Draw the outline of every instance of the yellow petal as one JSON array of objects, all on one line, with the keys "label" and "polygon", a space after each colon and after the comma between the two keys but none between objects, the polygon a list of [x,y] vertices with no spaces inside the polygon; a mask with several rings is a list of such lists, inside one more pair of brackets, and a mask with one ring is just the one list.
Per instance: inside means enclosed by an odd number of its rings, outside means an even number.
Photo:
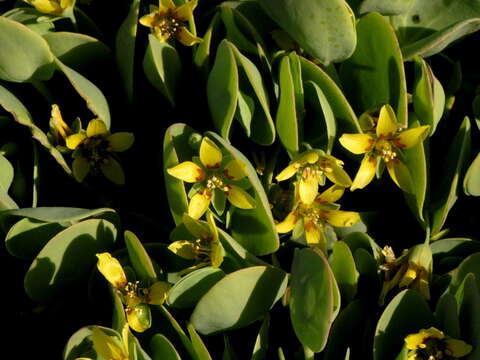
[{"label": "yellow petal", "polygon": [[100,169],[104,176],[109,180],[116,184],[121,185],[125,184],[125,176],[122,168],[119,162],[113,158],[109,157],[103,161],[100,165]]},{"label": "yellow petal", "polygon": [[[145,304],[139,304],[132,309],[128,309],[127,314],[127,321],[130,327],[137,332],[143,332],[151,327],[151,312],[149,306]],[[116,357],[112,359],[117,359]]]},{"label": "yellow petal", "polygon": [[54,128],[61,137],[66,138],[71,132],[70,128],[68,126],[64,121],[61,114],[59,107],[55,104],[52,105],[51,115],[51,119]]},{"label": "yellow petal", "polygon": [[308,163],[309,164],[313,164],[317,162],[319,158],[319,154],[315,151],[313,150],[309,150],[305,152],[294,158],[293,164],[294,163],[296,163],[302,166]]},{"label": "yellow petal", "polygon": [[104,122],[100,119],[93,119],[88,124],[86,132],[88,137],[90,137],[108,134],[108,130]]},{"label": "yellow petal", "polygon": [[35,7],[39,12],[50,14],[54,14],[58,15],[62,13],[62,10],[58,3],[47,0],[32,0],[27,2],[29,3]]},{"label": "yellow petal", "polygon": [[292,231],[297,221],[298,217],[298,216],[295,211],[291,211],[287,216],[282,222],[276,224],[276,229],[278,233],[286,233]]},{"label": "yellow petal", "polygon": [[222,245],[219,243],[213,242],[215,243],[211,243],[210,258],[210,260],[211,266],[217,268],[222,264],[224,256],[224,251]]},{"label": "yellow petal", "polygon": [[376,157],[371,155],[366,155],[362,161],[359,169],[355,177],[351,186],[350,190],[353,191],[357,189],[361,189],[368,185],[372,180],[375,175],[377,162]]},{"label": "yellow petal", "polygon": [[128,359],[129,340],[132,335],[131,334],[130,329],[128,323],[125,323],[124,325],[121,333],[123,345],[123,349],[125,350],[126,358]]},{"label": "yellow petal", "polygon": [[61,0],[60,3],[61,8],[64,9],[68,8],[73,6],[74,0]]},{"label": "yellow petal", "polygon": [[221,162],[223,157],[220,148],[211,140],[207,137],[204,137],[201,142],[199,154],[201,163],[206,167],[211,169],[220,167]]},{"label": "yellow petal", "polygon": [[88,137],[83,133],[78,133],[68,136],[66,139],[66,145],[69,149],[74,150]]},{"label": "yellow petal", "polygon": [[171,0],[159,0],[159,7],[161,11],[169,10],[170,9],[175,9],[176,7],[173,1]]},{"label": "yellow petal", "polygon": [[254,199],[244,190],[239,187],[235,186],[230,186],[227,194],[227,198],[232,205],[241,209],[251,209],[255,207],[256,203]]},{"label": "yellow petal", "polygon": [[201,181],[205,179],[205,173],[203,169],[192,161],[186,161],[166,170],[168,174],[174,177],[186,182],[193,183]]},{"label": "yellow petal", "polygon": [[234,159],[229,162],[228,163],[224,168],[223,172],[226,177],[231,180],[239,180],[245,177],[246,176],[245,169],[245,164],[239,160]]},{"label": "yellow petal", "polygon": [[168,292],[171,286],[168,282],[160,281],[156,281],[148,290],[148,296],[147,301],[149,304],[158,305],[162,305],[165,301],[168,295]]},{"label": "yellow petal", "polygon": [[425,338],[443,339],[445,336],[443,332],[433,327],[430,328],[422,331],[422,334],[423,332]]},{"label": "yellow petal", "polygon": [[312,204],[315,199],[317,195],[318,191],[318,182],[316,177],[312,176],[308,176],[306,179],[302,178],[300,179],[299,184],[299,195],[302,202],[306,204]]},{"label": "yellow petal", "polygon": [[324,173],[328,179],[334,183],[343,187],[350,187],[352,183],[352,181],[350,177],[346,171],[340,166],[335,162],[331,162],[330,164],[329,171],[324,171]]},{"label": "yellow petal", "polygon": [[186,240],[180,240],[174,242],[168,246],[168,249],[177,255],[183,258],[187,259],[192,260],[196,259],[196,255],[195,246],[193,242]]},{"label": "yellow petal", "polygon": [[99,355],[106,359],[128,359],[128,355],[126,354],[125,350],[120,342],[117,338],[108,335],[104,333],[100,328],[94,327],[92,331],[91,339],[93,343],[93,347],[97,353]]},{"label": "yellow petal", "polygon": [[349,227],[351,226],[360,220],[360,215],[356,212],[336,210],[326,210],[322,212],[322,217],[326,219],[327,222],[336,227]]},{"label": "yellow petal", "polygon": [[379,117],[376,129],[376,133],[379,138],[389,139],[395,135],[397,131],[398,126],[395,113],[392,107],[388,104],[381,107]]},{"label": "yellow petal", "polygon": [[407,269],[401,280],[399,284],[399,287],[406,287],[408,286],[417,278],[418,274],[417,267],[413,264],[409,264]]},{"label": "yellow petal", "polygon": [[208,225],[210,231],[211,241],[217,243],[219,242],[219,238],[218,229],[217,229],[213,215],[210,211],[207,215],[207,219]]},{"label": "yellow petal", "polygon": [[185,22],[189,20],[193,15],[193,10],[196,8],[198,0],[192,0],[175,9],[173,13],[173,17],[177,20],[183,22]]},{"label": "yellow petal", "polygon": [[139,20],[140,24],[151,28],[154,26],[156,17],[156,12],[152,12],[152,13],[142,16]]},{"label": "yellow petal", "polygon": [[156,25],[153,29],[153,33],[156,38],[162,43],[166,42],[170,39],[171,35],[171,33],[169,32],[163,32],[161,28],[157,26]]},{"label": "yellow petal", "polygon": [[412,350],[418,349],[421,344],[422,344],[426,337],[425,336],[423,332],[418,333],[409,335],[405,338],[405,342],[407,347],[407,349]]},{"label": "yellow petal", "polygon": [[319,228],[314,222],[309,220],[306,217],[305,222],[304,228],[306,240],[308,245],[321,245],[323,241],[323,232]]},{"label": "yellow petal", "polygon": [[118,132],[108,136],[107,139],[109,146],[108,150],[110,151],[117,152],[122,152],[127,150],[133,145],[134,141],[134,134],[129,132]]},{"label": "yellow petal", "polygon": [[430,126],[420,126],[415,128],[414,128],[403,131],[392,140],[393,144],[399,148],[403,149],[407,149],[412,147],[418,144],[424,140],[428,133]]},{"label": "yellow petal", "polygon": [[372,150],[375,143],[375,139],[371,136],[366,134],[343,134],[339,139],[340,144],[345,148],[351,152],[355,154],[363,154],[368,152]]},{"label": "yellow petal", "polygon": [[86,158],[82,157],[79,157],[75,158],[72,164],[72,168],[74,177],[78,182],[82,182],[84,179],[88,174],[90,170],[90,164],[88,160]]},{"label": "yellow petal", "polygon": [[469,354],[472,350],[472,346],[468,344],[461,340],[453,339],[446,339],[445,342],[447,346],[447,347],[446,351],[449,356],[454,356],[452,357],[460,358]]},{"label": "yellow petal", "polygon": [[276,176],[276,180],[279,181],[283,181],[288,179],[295,175],[297,171],[300,166],[297,162],[293,162],[293,163],[289,165],[284,169]]},{"label": "yellow petal", "polygon": [[127,283],[127,279],[123,269],[118,260],[107,253],[101,253],[96,255],[98,259],[97,266],[98,269],[106,279],[108,281],[117,289],[121,289],[125,287]]},{"label": "yellow petal", "polygon": [[188,213],[192,218],[197,219],[201,218],[209,206],[211,198],[211,194],[206,191],[202,191],[204,192],[199,192],[194,195],[191,199],[189,203],[188,209]]},{"label": "yellow petal", "polygon": [[334,203],[342,197],[344,193],[345,189],[344,187],[336,185],[333,185],[318,196],[315,201],[318,203],[323,204],[327,204]]},{"label": "yellow petal", "polygon": [[402,163],[399,159],[393,159],[387,163],[387,169],[392,180],[404,191],[408,193],[413,193],[414,191],[413,183],[411,177],[410,172],[406,165]]},{"label": "yellow petal", "polygon": [[184,26],[180,26],[176,32],[175,35],[176,39],[181,43],[186,46],[192,46],[203,41],[202,39],[195,36]]}]

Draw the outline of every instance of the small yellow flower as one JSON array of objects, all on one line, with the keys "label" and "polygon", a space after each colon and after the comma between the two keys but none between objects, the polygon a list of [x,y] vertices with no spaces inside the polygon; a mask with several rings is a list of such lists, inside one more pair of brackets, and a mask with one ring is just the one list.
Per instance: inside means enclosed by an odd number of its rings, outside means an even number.
[{"label": "small yellow flower", "polygon": [[75,4],[75,0],[23,0],[27,3],[35,7],[37,11],[47,14],[57,15],[61,15],[68,9],[73,8]]},{"label": "small yellow flower", "polygon": [[357,174],[351,187],[351,190],[360,189],[368,185],[374,177],[379,159],[384,161],[391,178],[404,192],[413,192],[411,176],[407,166],[399,159],[401,149],[408,149],[420,143],[427,136],[430,126],[421,126],[400,132],[400,127],[397,122],[395,114],[390,105],[385,105],[381,108],[377,124],[375,127],[375,133],[353,134],[343,134],[339,140],[342,146],[354,154],[365,154]]},{"label": "small yellow flower", "polygon": [[73,174],[77,181],[81,182],[91,171],[95,172],[100,170],[107,179],[117,184],[124,184],[125,178],[123,170],[119,162],[112,156],[114,152],[121,152],[125,151],[131,147],[134,141],[134,134],[127,132],[121,132],[110,134],[104,122],[99,119],[94,119],[89,122],[86,132],[84,131],[71,135],[66,138],[66,145],[69,149],[74,150],[73,156],[74,160],[72,166],[73,170]]},{"label": "small yellow flower", "polygon": [[54,104],[52,106],[50,122],[50,133],[53,135],[55,143],[59,143],[62,141],[64,142],[67,137],[73,132],[68,125],[64,121],[58,105]]},{"label": "small yellow flower", "polygon": [[[121,341],[117,336],[113,336],[109,335],[105,332],[100,327],[94,326],[91,331],[92,331],[90,338],[93,344],[93,347],[96,353],[105,359],[112,360],[130,360],[129,354],[128,347],[129,349],[128,340],[129,336],[131,336],[127,323],[123,328],[121,336]],[[92,360],[89,358],[76,358],[76,360]]]},{"label": "small yellow flower", "polygon": [[202,41],[202,39],[197,37],[188,30],[184,23],[193,18],[193,11],[197,5],[197,0],[191,0],[178,7],[174,4],[172,0],[159,0],[159,7],[157,8],[151,13],[144,16],[139,20],[141,24],[150,28],[151,28],[154,35],[160,42],[167,42],[173,37],[179,41],[184,45],[191,46]]},{"label": "small yellow flower", "polygon": [[314,202],[309,204],[303,202],[298,194],[297,185],[295,197],[296,199],[293,209],[282,222],[276,224],[276,228],[279,233],[287,233],[293,230],[297,224],[302,224],[307,243],[308,245],[317,246],[326,253],[326,247],[325,226],[328,224],[337,227],[349,227],[359,221],[360,217],[357,212],[343,211],[339,210],[334,204],[344,194],[344,186],[333,185],[315,198]]},{"label": "small yellow flower", "polygon": [[313,202],[318,193],[318,186],[324,184],[326,177],[335,184],[345,187],[349,187],[352,183],[350,177],[342,168],[343,162],[330,155],[321,154],[314,150],[310,150],[301,154],[295,159],[282,171],[276,177],[276,181],[282,181],[298,175],[299,180],[298,184],[300,197],[303,203],[308,204]]},{"label": "small yellow flower", "polygon": [[224,255],[224,250],[219,240],[219,234],[212,213],[207,213],[207,223],[195,219],[187,214],[183,214],[183,223],[189,231],[196,239],[192,241],[186,240],[182,240],[176,241],[169,245],[168,249],[177,255],[186,259],[194,260],[198,263],[191,267],[182,271],[183,274],[205,266],[210,266],[217,268],[222,264]]},{"label": "small yellow flower", "polygon": [[406,346],[409,351],[408,356],[408,360],[424,360],[455,359],[463,357],[469,354],[472,350],[472,346],[461,340],[454,339],[446,335],[441,331],[433,327],[427,329],[423,329],[418,333],[408,335],[405,339]]},{"label": "small yellow flower", "polygon": [[167,173],[172,176],[185,182],[194,183],[199,187],[197,191],[191,198],[188,207],[188,215],[196,219],[201,218],[208,208],[215,193],[218,195],[226,195],[226,197],[233,206],[243,209],[251,209],[255,207],[255,200],[244,190],[238,186],[234,185],[235,181],[243,179],[246,175],[244,171],[244,164],[237,160],[231,160],[225,165],[222,164],[223,158],[222,152],[214,142],[205,136],[200,144],[200,165],[192,161],[185,161],[171,168],[167,169]]}]

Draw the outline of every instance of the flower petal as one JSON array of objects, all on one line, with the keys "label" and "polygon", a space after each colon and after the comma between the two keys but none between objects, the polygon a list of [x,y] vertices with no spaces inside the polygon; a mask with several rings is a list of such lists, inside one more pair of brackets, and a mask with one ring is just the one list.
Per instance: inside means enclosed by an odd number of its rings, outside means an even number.
[{"label": "flower petal", "polygon": [[134,141],[134,134],[129,132],[118,132],[108,136],[107,139],[109,146],[108,150],[110,151],[117,152],[122,152],[127,150],[133,145]]},{"label": "flower petal", "polygon": [[228,162],[228,163],[224,168],[223,172],[226,177],[231,180],[239,180],[245,177],[246,176],[245,169],[245,164],[239,160],[235,159]]},{"label": "flower petal", "polygon": [[395,135],[398,129],[398,126],[395,113],[393,109],[390,105],[386,104],[381,108],[377,125],[376,130],[376,135],[380,138],[388,139]]},{"label": "flower petal", "polygon": [[108,130],[104,122],[100,119],[93,119],[88,124],[86,132],[88,137],[90,137],[108,134]]},{"label": "flower petal", "polygon": [[291,211],[286,217],[283,221],[276,224],[276,229],[278,233],[287,233],[293,230],[297,221],[298,216],[295,211]]},{"label": "flower petal", "polygon": [[325,176],[331,181],[335,184],[339,185],[343,187],[350,187],[352,183],[352,181],[350,177],[346,171],[340,166],[335,162],[331,162],[330,165],[330,171],[324,171]]},{"label": "flower petal", "polygon": [[398,159],[393,159],[387,163],[387,169],[393,181],[404,191],[408,193],[414,193],[414,188],[409,169],[405,164]]},{"label": "flower petal", "polygon": [[100,272],[104,276],[106,280],[110,282],[115,288],[120,289],[124,288],[127,283],[127,279],[124,271],[118,260],[110,255],[107,251],[104,253],[96,254],[97,258],[98,258],[97,267]]},{"label": "flower petal", "polygon": [[[143,332],[151,327],[151,321],[152,323],[150,307],[146,304],[141,303],[137,305],[132,309],[127,309],[127,321],[129,325],[134,331],[139,332]],[[124,358],[117,358],[120,359],[126,359]],[[111,359],[117,359],[116,357]]]},{"label": "flower petal", "polygon": [[202,221],[193,218],[186,213],[184,213],[182,217],[182,221],[184,225],[191,234],[197,238],[204,239],[205,239],[210,237],[210,230],[209,226]]},{"label": "flower petal", "polygon": [[152,13],[142,16],[139,20],[140,24],[151,28],[154,27],[156,16],[156,12],[152,12]]},{"label": "flower petal", "polygon": [[336,227],[350,227],[361,219],[358,212],[346,211],[338,210],[326,210],[322,212],[322,216],[327,222]]},{"label": "flower petal", "polygon": [[204,137],[201,143],[199,152],[200,158],[201,163],[206,167],[211,169],[215,168],[219,168],[223,158],[222,153],[219,147],[211,140],[207,137]]},{"label": "flower petal", "polygon": [[193,10],[196,8],[198,0],[191,0],[175,9],[173,13],[173,16],[176,20],[184,22],[190,20],[193,15]]},{"label": "flower petal", "polygon": [[372,155],[366,155],[362,161],[359,169],[356,175],[350,188],[351,192],[357,189],[361,189],[368,185],[372,180],[375,175],[377,162],[376,157]]},{"label": "flower petal", "polygon": [[171,243],[168,247],[168,249],[177,255],[183,258],[191,260],[197,259],[196,258],[195,246],[193,242],[186,240],[181,240]]},{"label": "flower petal", "polygon": [[51,116],[51,123],[53,127],[57,134],[63,138],[66,138],[71,132],[69,126],[65,123],[63,119],[59,108],[58,105],[54,104],[52,105]]},{"label": "flower petal", "polygon": [[74,177],[78,182],[82,182],[84,179],[88,174],[90,170],[90,164],[86,158],[82,157],[78,157],[73,160],[72,167]]},{"label": "flower petal", "polygon": [[205,171],[198,165],[191,161],[186,161],[166,170],[168,174],[176,178],[189,183],[193,183],[198,182],[204,180],[205,176]]},{"label": "flower petal", "polygon": [[405,344],[406,342],[407,349],[412,350],[418,349],[425,339],[425,336],[423,332],[419,332],[421,333],[412,334],[408,335],[405,339]]},{"label": "flower petal", "polygon": [[342,197],[344,193],[345,189],[344,187],[336,185],[335,184],[317,196],[318,197],[314,200],[318,203],[323,204],[327,204],[334,203]]},{"label": "flower petal", "polygon": [[211,194],[205,191],[201,192],[197,192],[191,199],[188,206],[188,215],[195,219],[201,218],[209,206],[211,198]]},{"label": "flower petal", "polygon": [[101,356],[106,359],[120,359],[127,358],[127,354],[123,348],[122,343],[115,337],[110,336],[106,334],[100,329],[97,327],[93,327],[92,332],[91,339],[93,343],[93,347],[97,354]]},{"label": "flower petal", "polygon": [[298,187],[299,185],[299,195],[302,202],[306,204],[312,204],[315,199],[318,193],[318,181],[316,177],[314,176],[309,176],[305,179],[302,177],[299,182]]},{"label": "flower petal", "polygon": [[171,286],[168,282],[162,281],[158,281],[153,284],[153,286],[152,284],[148,290],[148,297],[147,301],[149,304],[158,305],[162,305],[165,301],[168,296],[168,292]]},{"label": "flower petal", "polygon": [[171,9],[175,9],[176,7],[173,1],[171,0],[159,0],[159,5],[160,11],[165,11]]},{"label": "flower petal", "polygon": [[470,345],[461,340],[453,339],[446,339],[445,342],[447,346],[448,355],[453,357],[460,358],[467,355],[472,351],[473,347]]},{"label": "flower petal", "polygon": [[169,32],[165,32],[159,27],[155,26],[153,29],[153,33],[156,38],[162,43],[166,42],[170,39],[171,35],[171,33]]},{"label": "flower petal", "polygon": [[66,145],[69,149],[74,150],[88,137],[83,133],[78,133],[68,136],[66,139]]},{"label": "flower petal", "polygon": [[297,171],[300,166],[297,162],[293,162],[284,169],[277,175],[275,179],[278,181],[283,181],[288,179],[295,175]]},{"label": "flower petal", "polygon": [[181,43],[186,46],[192,46],[203,41],[201,38],[195,36],[184,26],[180,26],[175,34],[176,39]]},{"label": "flower petal", "polygon": [[100,165],[100,169],[104,176],[109,180],[116,184],[121,185],[125,184],[125,177],[124,172],[119,162],[112,157],[109,157],[103,161]]},{"label": "flower petal", "polygon": [[424,140],[428,133],[430,126],[426,125],[427,126],[421,126],[414,128],[406,130],[397,135],[393,140],[393,144],[399,148],[403,149],[407,149],[412,147],[418,144]]},{"label": "flower petal", "polygon": [[340,144],[345,148],[351,152],[355,154],[363,154],[368,152],[372,150],[375,143],[375,139],[371,136],[367,134],[343,134],[339,139]]},{"label": "flower petal", "polygon": [[207,220],[209,231],[210,231],[211,241],[215,243],[219,243],[219,238],[218,229],[217,229],[213,215],[210,211],[207,215]]},{"label": "flower petal", "polygon": [[224,250],[220,242],[213,242],[212,244],[211,242],[210,257],[210,262],[212,266],[213,267],[217,268],[222,264],[224,256]]},{"label": "flower petal", "polygon": [[306,241],[308,245],[322,245],[322,248],[324,243],[323,232],[313,221],[305,219],[305,223],[304,228]]},{"label": "flower petal", "polygon": [[227,198],[232,205],[241,209],[251,209],[255,208],[256,204],[255,199],[244,190],[237,186],[229,186],[229,189],[227,193]]}]

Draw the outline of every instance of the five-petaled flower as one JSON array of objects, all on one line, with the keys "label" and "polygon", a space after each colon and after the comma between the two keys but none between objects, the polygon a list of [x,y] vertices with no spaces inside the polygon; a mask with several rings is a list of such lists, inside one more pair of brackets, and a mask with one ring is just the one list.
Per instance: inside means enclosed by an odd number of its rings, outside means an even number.
[{"label": "five-petaled flower", "polygon": [[159,0],[159,7],[152,12],[140,18],[140,23],[145,26],[151,28],[154,35],[160,42],[166,42],[173,38],[177,39],[179,41],[184,45],[191,46],[202,41],[202,39],[197,37],[188,30],[184,23],[190,20],[193,16],[193,11],[197,5],[197,0],[191,0],[178,7],[174,4],[172,0]]},{"label": "five-petaled flower", "polygon": [[314,150],[308,150],[300,155],[295,159],[283,170],[276,176],[276,181],[283,181],[297,175],[298,179],[299,196],[303,203],[308,204],[313,202],[318,193],[318,186],[325,184],[325,176],[335,184],[344,187],[349,187],[352,183],[350,177],[342,168],[343,162],[330,155],[320,153]]},{"label": "five-petaled flower", "polygon": [[444,360],[461,358],[469,354],[472,350],[472,346],[461,340],[455,339],[445,335],[443,332],[433,327],[427,329],[423,329],[418,333],[408,335],[405,339],[405,344],[408,350],[408,360]]},{"label": "five-petaled flower", "polygon": [[397,122],[395,113],[389,104],[382,106],[376,126],[375,133],[351,134],[343,134],[339,140],[342,146],[354,154],[365,154],[350,190],[361,189],[368,185],[372,180],[376,172],[377,164],[380,159],[384,161],[391,178],[404,192],[413,192],[412,180],[408,168],[400,159],[402,149],[408,149],[420,143],[427,136],[430,126],[421,126],[400,132],[400,127]]},{"label": "five-petaled flower", "polygon": [[205,212],[208,208],[213,196],[223,197],[226,196],[230,203],[236,207],[243,209],[251,209],[255,207],[255,200],[244,190],[241,187],[234,185],[234,182],[243,179],[246,175],[244,169],[244,164],[238,160],[233,159],[223,164],[224,160],[221,150],[214,142],[205,136],[201,141],[199,158],[201,162],[186,161],[166,170],[168,174],[176,178],[189,183],[195,183],[197,190],[195,194],[191,197],[188,207],[188,214],[195,219],[199,219]]},{"label": "five-petaled flower", "polygon": [[[122,328],[121,340],[115,331],[111,329],[94,326],[91,330],[92,333],[90,337],[93,345],[93,348],[98,355],[105,359],[112,360],[128,360],[132,358],[129,355],[129,339],[132,335],[129,331],[128,323]],[[93,360],[90,358],[76,358],[76,360]]]},{"label": "five-petaled flower", "polygon": [[301,226],[300,233],[304,232],[307,244],[313,246],[318,246],[326,254],[327,247],[325,231],[325,227],[329,224],[335,227],[349,227],[356,223],[360,218],[359,214],[356,212],[338,210],[338,206],[334,204],[343,195],[345,188],[337,185],[333,185],[322,193],[317,196],[313,202],[309,204],[302,201],[298,194],[297,185],[295,188],[295,197],[296,201],[292,210],[281,223],[277,223],[276,228],[279,233],[286,233],[291,231],[297,226]]},{"label": "five-petaled flower", "polygon": [[132,282],[128,281],[127,277],[119,261],[108,253],[101,253],[96,255],[98,259],[97,268],[112,286],[120,297],[124,305],[128,323],[131,328],[138,332],[142,332],[149,328],[151,324],[151,315],[150,310],[147,304],[160,305],[166,300],[170,284],[163,281],[156,281],[149,286],[144,286],[138,281]]},{"label": "five-petaled flower", "polygon": [[121,132],[110,134],[104,122],[99,119],[94,119],[89,122],[86,131],[82,131],[71,135],[66,138],[66,145],[69,149],[74,150],[73,156],[74,160],[72,166],[73,170],[73,174],[77,181],[82,182],[89,172],[97,172],[99,169],[107,179],[117,184],[124,184],[125,178],[123,170],[119,162],[113,156],[113,152],[121,152],[125,151],[131,147],[134,141],[134,137],[133,133],[125,132]]},{"label": "five-petaled flower", "polygon": [[73,9],[75,2],[75,0],[23,0],[36,8],[36,10],[42,13],[56,15],[61,15],[68,9]]}]

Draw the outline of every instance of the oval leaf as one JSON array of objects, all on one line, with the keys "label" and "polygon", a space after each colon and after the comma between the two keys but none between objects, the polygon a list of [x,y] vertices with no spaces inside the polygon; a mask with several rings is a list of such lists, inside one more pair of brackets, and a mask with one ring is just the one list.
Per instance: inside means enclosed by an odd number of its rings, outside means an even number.
[{"label": "oval leaf", "polygon": [[181,360],[181,358],[171,342],[162,334],[156,334],[151,338],[150,343],[150,348],[152,351],[152,360]]},{"label": "oval leaf", "polygon": [[472,162],[467,171],[465,175],[463,185],[464,191],[466,195],[475,196],[480,196],[480,153],[478,153],[476,157]]},{"label": "oval leaf", "polygon": [[135,273],[140,280],[154,282],[157,278],[152,262],[148,254],[140,241],[136,235],[129,231],[125,231],[124,237],[130,261],[135,271]]}]

